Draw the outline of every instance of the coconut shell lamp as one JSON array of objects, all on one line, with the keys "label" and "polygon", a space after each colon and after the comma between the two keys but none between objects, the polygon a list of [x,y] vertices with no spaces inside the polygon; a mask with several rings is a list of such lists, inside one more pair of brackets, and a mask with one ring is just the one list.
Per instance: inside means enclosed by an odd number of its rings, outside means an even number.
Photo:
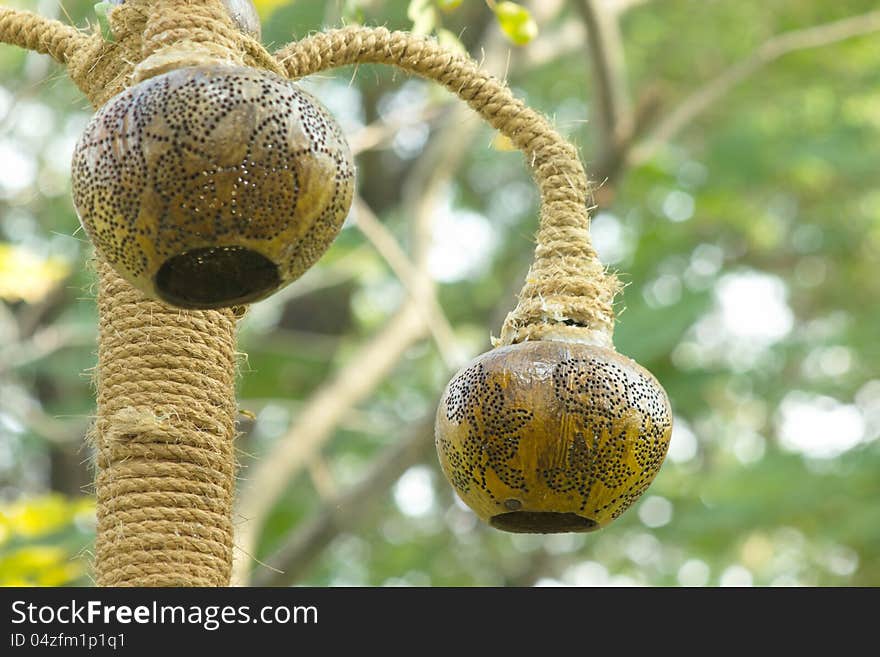
[{"label": "coconut shell lamp", "polygon": [[602,528],[621,515],[643,494],[656,476],[668,450],[673,425],[668,397],[656,378],[630,358],[617,353],[613,345],[613,301],[620,284],[600,263],[589,238],[589,187],[576,154],[542,119],[530,117],[531,135],[517,134],[541,192],[542,206],[535,258],[516,307],[508,316],[493,349],[477,358],[455,375],[444,392],[436,415],[435,442],[442,470],[460,497],[481,519],[499,530],[526,533],[588,532]]},{"label": "coconut shell lamp", "polygon": [[465,503],[493,527],[507,531],[536,533],[581,532],[599,529],[621,515],[649,487],[664,459],[670,439],[671,415],[668,401],[660,384],[647,370],[611,349],[583,343],[554,340],[540,340],[500,346],[484,354],[456,375],[445,391],[436,419],[436,444],[443,471]]},{"label": "coconut shell lamp", "polygon": [[259,301],[297,278],[319,259],[336,237],[350,209],[354,186],[352,154],[335,120],[316,99],[274,73],[220,62],[174,69],[144,80],[108,101],[90,121],[75,150],[72,168],[73,198],[83,226],[99,252],[123,278],[145,294],[183,308],[216,308]]},{"label": "coconut shell lamp", "polygon": [[616,351],[613,344],[614,316],[613,303],[621,284],[601,263],[589,238],[591,190],[576,151],[544,119],[510,95],[509,91],[480,80],[460,94],[493,126],[505,134],[524,155],[541,194],[540,222],[534,259],[515,309],[508,315],[493,348],[456,373],[445,390],[436,415],[435,444],[443,472],[463,502],[492,527],[506,531],[532,533],[587,532],[605,527],[641,497],[657,474],[668,450],[672,427],[671,407],[663,387],[646,369]]},{"label": "coconut shell lamp", "polygon": [[[73,201],[82,224],[101,256],[128,282],[146,295],[181,308],[218,308],[256,302],[296,279],[321,257],[337,235],[350,209],[354,187],[354,168],[351,152],[337,123],[319,101],[277,73],[242,64],[214,44],[183,41],[156,50],[138,64],[131,75],[135,83],[102,105],[86,128],[75,149],[72,165]],[[223,13],[241,35],[258,40],[261,27],[252,0],[222,0]],[[125,0],[114,0],[109,6],[125,5]]]},{"label": "coconut shell lamp", "polygon": [[494,347],[457,373],[445,390],[436,415],[435,442],[442,469],[459,496],[482,520],[503,531],[531,533],[584,532],[600,529],[616,519],[642,495],[658,473],[668,449],[673,420],[667,395],[658,381],[647,370],[615,350],[612,339],[614,322],[612,303],[619,286],[615,277],[604,270],[591,245],[588,229],[588,188],[581,165],[565,145],[546,137],[553,161],[536,161],[534,173],[542,194],[542,219],[535,259],[516,307],[508,316]]}]

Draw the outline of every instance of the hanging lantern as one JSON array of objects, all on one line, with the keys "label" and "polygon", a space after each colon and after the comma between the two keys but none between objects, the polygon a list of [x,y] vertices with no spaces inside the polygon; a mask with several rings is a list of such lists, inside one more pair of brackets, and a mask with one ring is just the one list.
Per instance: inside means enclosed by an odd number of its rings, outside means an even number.
[{"label": "hanging lantern", "polygon": [[123,278],[147,295],[183,308],[215,308],[258,301],[296,279],[321,257],[337,235],[350,209],[354,187],[353,157],[337,123],[315,98],[274,73],[222,63],[182,68],[154,76],[120,93],[99,110],[81,136],[73,157],[72,176],[74,204],[84,228],[98,250]]},{"label": "hanging lantern", "polygon": [[665,392],[653,376],[634,361],[607,348],[578,343],[542,340],[502,346],[480,356],[455,376],[444,393],[436,418],[436,443],[442,469],[464,502],[482,519],[496,528],[514,532],[581,532],[599,529],[624,512],[650,485],[665,458],[671,434],[671,412]]}]

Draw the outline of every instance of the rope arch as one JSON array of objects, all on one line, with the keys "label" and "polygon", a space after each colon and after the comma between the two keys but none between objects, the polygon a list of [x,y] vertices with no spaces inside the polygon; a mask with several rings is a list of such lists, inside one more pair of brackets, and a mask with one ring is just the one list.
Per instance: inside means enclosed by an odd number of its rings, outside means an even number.
[{"label": "rope arch", "polygon": [[[490,125],[509,138],[524,155],[540,192],[541,208],[535,258],[517,307],[505,320],[499,343],[507,344],[557,335],[573,325],[579,329],[581,338],[610,347],[614,318],[612,303],[620,287],[615,278],[605,272],[592,246],[589,234],[589,187],[586,175],[575,148],[558,134],[542,116],[514,97],[508,87],[481,69],[473,59],[443,48],[436,41],[382,28],[354,26],[320,33],[284,47],[274,55],[292,80],[325,70],[358,63],[377,63],[390,65],[411,74],[436,81],[463,100]],[[584,337],[584,328],[590,331],[589,337]]]},{"label": "rope arch", "polygon": [[[230,581],[233,541],[235,326],[243,308],[186,312],[143,297],[99,258],[99,351],[97,373],[97,414],[91,437],[97,449],[98,531],[94,572],[98,585],[167,586],[225,586]],[[589,185],[576,151],[538,114],[514,97],[506,85],[481,70],[471,58],[445,50],[432,40],[381,28],[353,27],[316,34],[269,54],[259,42],[237,30],[219,0],[128,0],[109,13],[113,42],[29,12],[0,8],[0,41],[47,54],[67,66],[70,76],[96,108],[134,82],[169,69],[221,58],[297,79],[323,70],[358,63],[383,63],[437,82],[461,98],[524,153],[542,198],[534,261],[516,307],[506,318],[498,344],[545,339],[564,339],[610,347],[614,321],[613,301],[620,284],[599,262],[589,237]]]}]

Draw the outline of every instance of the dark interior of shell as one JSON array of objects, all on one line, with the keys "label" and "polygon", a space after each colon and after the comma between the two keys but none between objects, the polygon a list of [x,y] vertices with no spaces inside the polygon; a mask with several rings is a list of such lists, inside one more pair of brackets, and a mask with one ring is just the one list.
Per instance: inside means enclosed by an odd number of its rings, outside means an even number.
[{"label": "dark interior of shell", "polygon": [[268,72],[222,64],[179,69],[147,80],[121,93],[102,107],[84,131],[75,151],[72,172],[74,202],[82,223],[100,253],[126,279],[147,294],[181,307],[210,308],[253,302],[296,279],[324,253],[338,233],[350,208],[354,187],[354,168],[351,152],[336,121],[317,100],[287,80]]}]

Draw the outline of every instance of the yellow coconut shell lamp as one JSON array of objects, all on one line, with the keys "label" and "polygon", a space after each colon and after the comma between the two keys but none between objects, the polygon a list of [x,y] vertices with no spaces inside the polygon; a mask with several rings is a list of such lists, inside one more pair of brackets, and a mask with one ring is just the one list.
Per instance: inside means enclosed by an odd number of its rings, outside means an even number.
[{"label": "yellow coconut shell lamp", "polygon": [[[335,119],[318,101],[289,80],[271,72],[216,59],[210,50],[167,49],[141,63],[134,73],[141,81],[105,103],[90,121],[76,146],[72,166],[73,200],[83,226],[99,252],[123,278],[146,295],[182,308],[217,308],[259,301],[297,278],[319,259],[336,237],[350,209],[354,188],[354,166],[351,151]],[[225,2],[240,30],[253,31],[246,9],[251,3]]]},{"label": "yellow coconut shell lamp", "polygon": [[436,418],[436,445],[443,470],[462,500],[492,527],[513,532],[549,533],[591,531],[603,527],[623,513],[649,487],[665,458],[671,433],[671,410],[664,389],[646,369],[610,348],[559,340],[538,340],[500,346],[480,356],[455,376],[444,393]]},{"label": "yellow coconut shell lamp", "polygon": [[672,415],[667,395],[653,375],[631,359],[616,352],[612,340],[614,324],[613,301],[620,288],[617,278],[601,265],[589,236],[590,189],[576,152],[539,115],[524,110],[510,135],[525,154],[541,192],[542,207],[535,259],[515,310],[509,314],[494,348],[480,356],[456,374],[444,392],[436,415],[435,442],[442,470],[459,496],[483,521],[500,530],[531,533],[584,532],[600,529],[616,519],[644,493],[656,476],[667,453],[672,427]]}]

